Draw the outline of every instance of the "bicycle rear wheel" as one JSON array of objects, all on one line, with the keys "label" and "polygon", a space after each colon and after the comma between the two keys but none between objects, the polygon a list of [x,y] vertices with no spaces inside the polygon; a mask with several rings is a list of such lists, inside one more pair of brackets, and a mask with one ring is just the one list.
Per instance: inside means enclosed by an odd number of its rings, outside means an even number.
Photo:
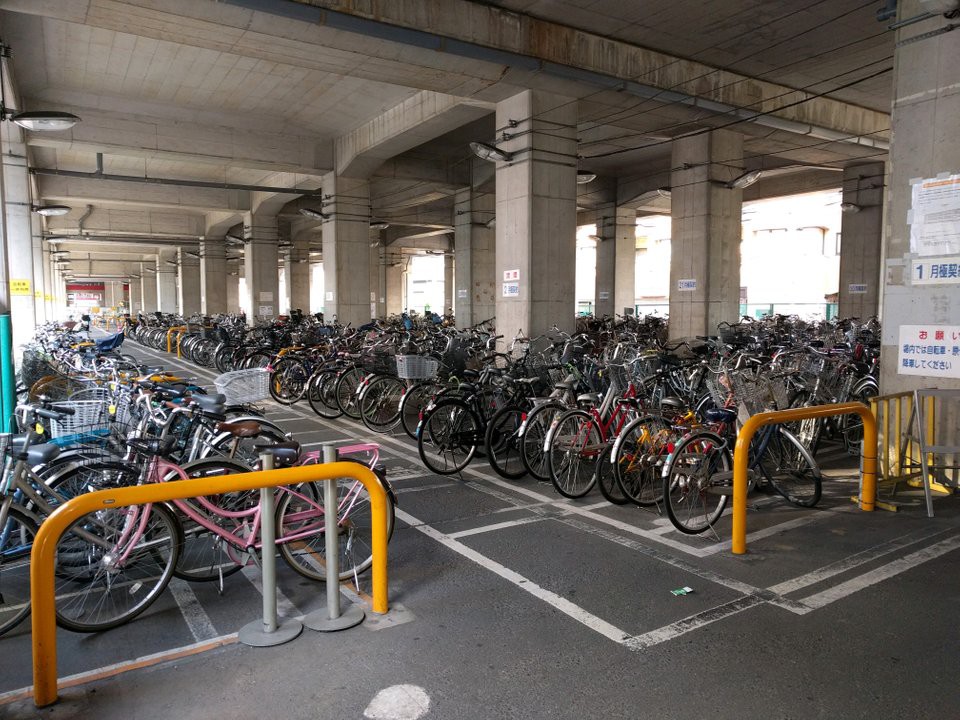
[{"label": "bicycle rear wheel", "polygon": [[554,419],[570,408],[558,402],[549,402],[540,405],[528,412],[522,432],[520,449],[521,461],[529,474],[541,482],[550,482],[550,477],[547,455],[544,451],[544,444],[549,430]]},{"label": "bicycle rear wheel", "polygon": [[596,467],[604,446],[602,433],[598,424],[586,411],[572,410],[559,417],[549,431],[545,445],[551,481],[558,492],[565,497],[572,498],[582,497],[590,491],[596,481]]},{"label": "bicycle rear wheel", "polygon": [[661,477],[662,468],[669,453],[671,435],[670,424],[661,416],[650,415],[639,418],[631,422],[619,435],[614,446],[613,468],[617,483],[622,493],[633,502],[640,506],[652,506],[663,500],[663,483]]},{"label": "bicycle rear wheel", "polygon": [[782,427],[775,427],[770,431],[770,435],[758,460],[761,471],[777,492],[792,504],[802,507],[814,507],[820,499],[822,490],[820,469],[808,450],[792,432]]},{"label": "bicycle rear wheel", "polygon": [[686,534],[698,534],[710,528],[724,512],[732,486],[732,459],[720,436],[710,432],[698,432],[687,436],[677,443],[664,468],[663,477],[663,490],[668,517],[677,529]]},{"label": "bicycle rear wheel", "polygon": [[[58,623],[66,629],[78,632],[96,632],[114,628],[131,620],[148,608],[166,587],[173,574],[182,541],[180,526],[173,514],[163,505],[147,505],[96,511],[79,519],[68,528],[57,544],[56,579],[56,611]],[[95,537],[97,542],[92,542],[77,534],[80,530]]]},{"label": "bicycle rear wheel", "polygon": [[400,420],[400,402],[405,386],[402,380],[392,376],[384,375],[373,379],[363,391],[359,404],[360,416],[365,426],[375,432],[389,432]]},{"label": "bicycle rear wheel", "polygon": [[30,613],[30,557],[37,526],[32,518],[16,509],[11,507],[6,521],[0,531],[0,634],[5,633],[21,622]]},{"label": "bicycle rear wheel", "polygon": [[626,497],[616,480],[612,461],[613,447],[608,445],[604,450],[597,465],[596,472],[596,484],[604,498],[609,502],[616,505],[626,505],[630,499]]},{"label": "bicycle rear wheel", "polygon": [[523,411],[519,406],[510,405],[499,410],[487,424],[484,445],[487,451],[487,458],[491,466],[497,474],[504,478],[514,480],[522,478],[527,472],[522,463],[520,456],[519,438],[518,434],[522,423]]},{"label": "bicycle rear wheel", "polygon": [[417,427],[420,421],[420,413],[437,393],[444,387],[432,380],[427,380],[418,383],[407,389],[399,403],[401,424],[404,430],[410,438],[417,440]]},{"label": "bicycle rear wheel", "polygon": [[441,400],[424,416],[418,439],[418,453],[425,466],[435,474],[454,474],[464,469],[475,455],[482,430],[482,422],[465,402],[457,398],[446,398]]},{"label": "bicycle rear wheel", "polygon": [[334,419],[340,417],[343,413],[336,401],[335,391],[338,374],[336,370],[326,370],[314,374],[309,382],[306,394],[310,407],[317,415],[326,419]]},{"label": "bicycle rear wheel", "polygon": [[359,420],[361,416],[357,399],[357,390],[367,373],[360,366],[351,368],[340,374],[335,384],[334,395],[338,408],[348,417],[355,420]]}]

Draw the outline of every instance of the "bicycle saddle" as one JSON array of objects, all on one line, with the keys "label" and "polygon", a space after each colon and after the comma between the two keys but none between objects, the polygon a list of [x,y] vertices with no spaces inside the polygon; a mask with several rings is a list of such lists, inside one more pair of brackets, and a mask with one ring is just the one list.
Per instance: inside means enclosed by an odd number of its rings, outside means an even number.
[{"label": "bicycle saddle", "polygon": [[267,453],[271,454],[278,465],[283,466],[289,466],[296,462],[299,458],[301,447],[299,443],[295,441],[289,441],[277,443],[271,443],[271,441],[265,439],[254,444],[258,454]]},{"label": "bicycle saddle", "polygon": [[223,414],[223,406],[226,402],[226,398],[223,394],[207,395],[198,395],[191,396],[191,401],[197,405],[200,409],[204,411]]},{"label": "bicycle saddle", "polygon": [[554,389],[567,391],[571,391],[575,388],[576,384],[576,380],[564,380],[564,381],[556,383],[553,386]]},{"label": "bicycle saddle", "polygon": [[736,410],[724,408],[710,408],[705,411],[705,421],[712,423],[717,423],[721,422],[726,423],[730,423],[736,420],[737,416]]},{"label": "bicycle saddle", "polygon": [[224,422],[218,423],[215,428],[217,432],[225,432],[240,438],[246,438],[255,437],[261,434],[262,428],[258,422],[250,420],[230,423]]},{"label": "bicycle saddle", "polygon": [[132,438],[127,440],[128,446],[138,454],[154,456],[163,456],[168,454],[172,449],[176,442],[176,438],[172,436],[162,438]]},{"label": "bicycle saddle", "polygon": [[27,441],[28,433],[14,435],[11,438],[12,455],[14,459],[21,461],[25,461],[32,466],[47,463],[59,455],[61,449],[56,445],[49,443],[39,444],[30,446],[25,453],[23,449]]},{"label": "bicycle saddle", "polygon": [[676,409],[684,409],[685,403],[679,398],[671,396],[662,398],[660,403],[661,407]]},{"label": "bicycle saddle", "polygon": [[577,396],[577,403],[597,404],[601,402],[603,397],[602,393],[585,393]]}]

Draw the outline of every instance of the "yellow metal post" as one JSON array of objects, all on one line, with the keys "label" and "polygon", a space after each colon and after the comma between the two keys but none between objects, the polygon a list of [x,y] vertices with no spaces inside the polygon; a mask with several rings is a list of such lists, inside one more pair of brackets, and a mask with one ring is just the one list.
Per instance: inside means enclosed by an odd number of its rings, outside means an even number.
[{"label": "yellow metal post", "polygon": [[735,446],[733,478],[732,549],[733,554],[744,554],[746,550],[746,524],[749,448],[753,435],[763,426],[807,419],[814,419],[854,413],[860,415],[863,421],[862,484],[860,506],[863,511],[873,511],[876,497],[876,480],[877,458],[876,453],[878,445],[876,420],[870,408],[860,403],[854,402],[830,405],[824,405],[761,413],[752,416],[746,421],[738,434]]},{"label": "yellow metal post", "polygon": [[87,514],[106,508],[115,508],[201,496],[253,490],[268,487],[341,478],[352,478],[362,482],[369,494],[372,518],[372,553],[373,613],[386,613],[388,609],[387,584],[387,503],[386,492],[376,475],[366,467],[353,462],[336,462],[265,471],[104,490],[81,495],[61,505],[40,527],[35,537],[31,558],[31,583],[34,702],[37,707],[44,707],[57,701],[55,594],[54,575],[56,560],[56,547],[60,537],[70,524]]}]

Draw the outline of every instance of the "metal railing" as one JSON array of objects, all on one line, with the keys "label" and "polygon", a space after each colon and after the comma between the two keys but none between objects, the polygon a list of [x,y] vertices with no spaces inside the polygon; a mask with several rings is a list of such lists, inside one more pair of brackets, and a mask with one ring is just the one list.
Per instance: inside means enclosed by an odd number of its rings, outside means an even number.
[{"label": "metal railing", "polygon": [[34,539],[30,569],[31,583],[34,702],[38,708],[49,705],[57,701],[57,665],[55,583],[56,548],[61,535],[75,521],[87,514],[107,507],[111,509],[202,496],[253,490],[276,486],[342,478],[351,478],[362,482],[369,494],[372,520],[372,558],[373,612],[386,613],[388,609],[387,584],[387,503],[386,492],[377,476],[367,467],[351,462],[337,462],[290,468],[104,490],[81,495],[63,504],[42,523]]},{"label": "metal railing", "polygon": [[178,358],[179,356],[179,345],[182,334],[188,330],[187,326],[176,326],[169,328],[166,334],[167,340],[167,353],[173,352],[171,335],[176,332],[177,334],[177,346]]},{"label": "metal railing", "polygon": [[732,553],[737,554],[746,554],[746,526],[749,450],[753,436],[763,426],[807,419],[816,419],[848,414],[859,414],[863,421],[863,440],[861,462],[861,482],[860,507],[862,511],[873,511],[876,499],[877,441],[877,424],[872,411],[865,405],[854,402],[798,408],[755,414],[746,421],[739,432],[735,446],[733,477]]}]

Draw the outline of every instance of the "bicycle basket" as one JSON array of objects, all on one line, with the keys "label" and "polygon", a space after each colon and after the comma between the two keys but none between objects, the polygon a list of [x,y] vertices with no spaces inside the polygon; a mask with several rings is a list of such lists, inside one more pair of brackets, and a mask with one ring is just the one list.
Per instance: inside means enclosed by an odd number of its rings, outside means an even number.
[{"label": "bicycle basket", "polygon": [[50,419],[49,424],[50,436],[57,444],[62,446],[99,440],[110,433],[111,417],[108,403],[102,400],[84,400],[72,401],[54,403],[54,409],[62,408],[74,410],[74,414],[60,419]]},{"label": "bicycle basket", "polygon": [[227,404],[240,404],[260,401],[269,398],[269,384],[270,372],[264,368],[254,368],[228,372],[215,377],[214,383],[219,393],[225,395]]},{"label": "bicycle basket", "polygon": [[396,355],[396,368],[397,376],[402,379],[426,379],[435,377],[439,369],[439,361],[434,358],[428,356],[412,355]]}]

